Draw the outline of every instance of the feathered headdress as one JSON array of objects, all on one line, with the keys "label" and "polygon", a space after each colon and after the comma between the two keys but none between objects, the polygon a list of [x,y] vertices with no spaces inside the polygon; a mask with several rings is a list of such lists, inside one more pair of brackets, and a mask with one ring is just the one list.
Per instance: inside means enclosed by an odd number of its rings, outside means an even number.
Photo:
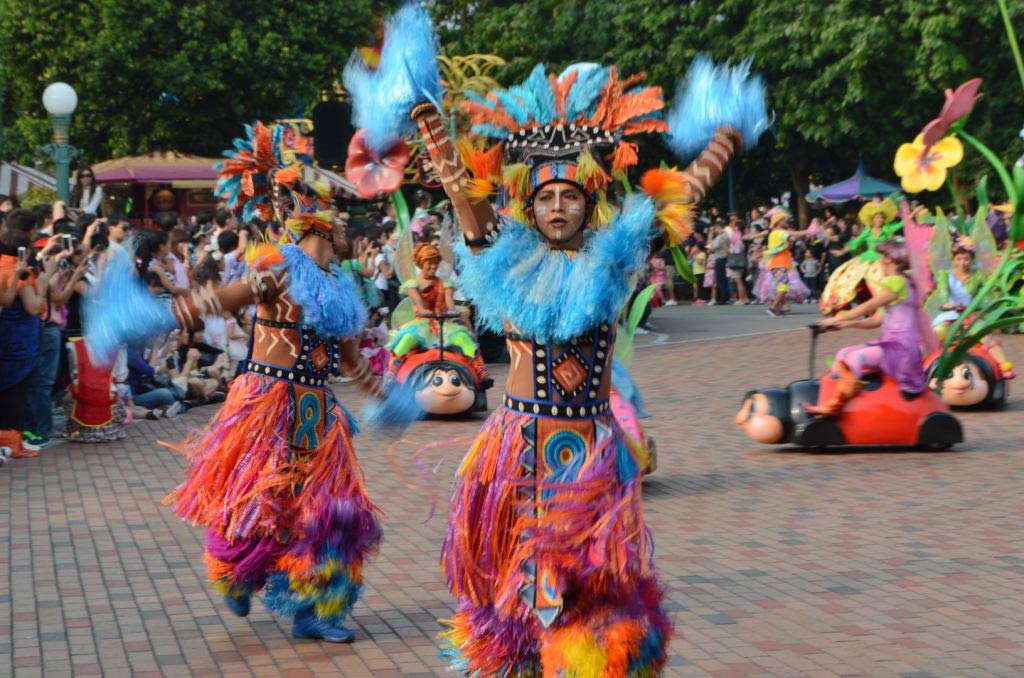
[{"label": "feathered headdress", "polygon": [[[574,64],[560,74],[548,74],[542,64],[538,64],[524,83],[506,90],[496,89],[483,96],[468,91],[462,107],[471,117],[474,133],[500,141],[487,150],[462,146],[463,161],[474,173],[474,197],[482,199],[497,191],[500,182],[506,213],[520,221],[527,221],[524,209],[541,186],[554,180],[577,184],[595,206],[593,222],[600,226],[610,219],[605,192],[613,176],[623,173],[638,162],[636,147],[626,138],[637,133],[666,131],[667,127],[659,112],[664,106],[660,87],[636,87],[644,78],[643,73],[622,79],[614,66],[604,67],[593,64]],[[499,152],[506,162],[499,175],[497,171]]]},{"label": "feathered headdress", "polygon": [[[248,220],[258,217],[267,222],[271,238],[282,243],[296,241],[310,229],[331,232],[330,214],[322,212],[330,203],[325,187],[312,186],[302,181],[303,168],[312,163],[312,140],[304,136],[293,125],[279,124],[269,127],[258,121],[251,125],[245,125],[246,137],[234,139],[234,148],[224,152],[226,160],[215,165],[219,175],[216,193],[226,199],[228,207],[234,209],[241,205],[243,219]],[[278,183],[279,190],[289,192],[292,204],[280,224],[275,218],[272,190],[272,182]]]},{"label": "feathered headdress", "polygon": [[234,209],[241,203],[243,219],[248,220],[258,217],[268,222],[274,216],[269,192],[271,176],[289,188],[300,178],[302,165],[311,163],[312,142],[288,125],[276,125],[270,128],[258,121],[251,125],[245,125],[245,137],[234,139],[233,148],[222,153],[227,159],[214,165],[219,177],[215,193],[227,200],[228,207]]}]

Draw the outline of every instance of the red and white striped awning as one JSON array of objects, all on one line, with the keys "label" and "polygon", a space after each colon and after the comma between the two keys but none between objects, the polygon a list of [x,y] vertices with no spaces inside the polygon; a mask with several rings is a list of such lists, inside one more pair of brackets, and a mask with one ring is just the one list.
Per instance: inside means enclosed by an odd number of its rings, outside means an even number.
[{"label": "red and white striped awning", "polygon": [[13,162],[2,162],[0,166],[0,194],[11,196],[21,196],[31,188],[36,187],[46,188],[52,191],[56,191],[56,181],[53,176],[42,171]]}]

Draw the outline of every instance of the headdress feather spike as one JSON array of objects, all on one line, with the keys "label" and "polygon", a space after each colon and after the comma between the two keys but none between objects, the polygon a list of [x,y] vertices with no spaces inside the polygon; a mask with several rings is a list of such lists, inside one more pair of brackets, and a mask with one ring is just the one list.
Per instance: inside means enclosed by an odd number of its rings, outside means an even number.
[{"label": "headdress feather spike", "polygon": [[699,55],[693,62],[675,97],[673,108],[667,117],[669,130],[665,142],[683,160],[689,159],[704,149],[721,127],[732,127],[740,134],[745,150],[755,146],[760,136],[770,126],[766,108],[764,80],[759,76],[750,75],[751,60],[747,59],[734,66],[714,64],[707,55]]},{"label": "headdress feather spike", "polygon": [[385,155],[389,148],[415,131],[415,124],[410,117],[411,110],[419,103],[430,101],[440,110],[440,102],[444,95],[437,63],[439,45],[428,12],[417,2],[409,2],[390,18],[386,25],[378,69],[371,69],[356,52],[344,70],[344,83],[353,100],[353,120],[357,128],[365,129],[367,146],[379,156]]}]

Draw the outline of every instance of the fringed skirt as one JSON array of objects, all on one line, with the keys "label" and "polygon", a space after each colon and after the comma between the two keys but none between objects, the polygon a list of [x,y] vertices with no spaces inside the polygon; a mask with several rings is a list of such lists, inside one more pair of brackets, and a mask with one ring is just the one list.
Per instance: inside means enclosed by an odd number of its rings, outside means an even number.
[{"label": "fringed skirt", "polygon": [[205,559],[211,581],[222,594],[238,596],[265,588],[265,603],[276,613],[289,616],[302,608],[313,607],[318,617],[339,624],[357,600],[362,587],[364,559],[376,549],[381,533],[376,510],[367,497],[351,440],[355,425],[328,388],[311,388],[247,372],[235,380],[224,405],[206,429],[184,441],[181,449],[190,459],[187,479],[168,499],[182,519],[208,526]]},{"label": "fringed skirt", "polygon": [[491,416],[461,466],[457,486],[450,506],[449,525],[442,558],[450,589],[457,600],[457,612],[442,635],[442,651],[454,669],[474,675],[608,677],[657,675],[664,666],[671,625],[661,606],[661,594],[651,563],[652,544],[642,516],[640,468],[621,428],[610,414],[587,419],[534,418],[499,407]]},{"label": "fringed skirt", "polygon": [[797,303],[801,303],[809,297],[810,291],[794,265],[787,269],[774,269],[768,270],[762,269],[757,278],[754,290],[754,294],[761,303],[771,303],[775,300],[780,284],[787,286],[787,300]]}]

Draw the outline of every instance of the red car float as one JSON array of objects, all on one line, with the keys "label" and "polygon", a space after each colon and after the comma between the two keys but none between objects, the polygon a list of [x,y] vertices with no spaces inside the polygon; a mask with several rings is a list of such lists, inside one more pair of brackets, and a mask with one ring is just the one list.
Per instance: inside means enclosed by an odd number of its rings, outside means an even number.
[{"label": "red car float", "polygon": [[804,405],[828,402],[838,380],[827,372],[819,378],[794,381],[786,387],[749,391],[735,420],[751,439],[764,444],[792,444],[798,447],[816,449],[844,446],[914,447],[941,451],[963,441],[962,426],[940,397],[929,389],[919,394],[908,394],[901,391],[895,380],[880,372],[866,375],[863,386],[845,405],[837,418],[820,417],[806,412]]}]

